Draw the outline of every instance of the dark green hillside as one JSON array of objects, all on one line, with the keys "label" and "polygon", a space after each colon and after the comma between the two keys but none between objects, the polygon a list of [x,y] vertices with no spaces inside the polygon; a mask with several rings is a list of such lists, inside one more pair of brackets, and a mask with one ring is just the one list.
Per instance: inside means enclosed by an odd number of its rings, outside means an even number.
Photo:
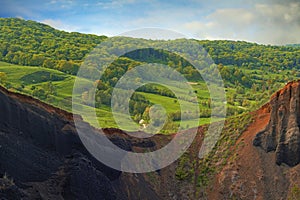
[{"label": "dark green hillside", "polygon": [[239,67],[243,66],[249,69],[258,69],[262,68],[266,70],[277,71],[275,70],[294,69],[300,69],[300,46],[281,46],[259,45],[257,44],[239,41],[238,42],[232,41],[199,41],[203,46],[213,58],[216,64],[231,65],[239,66]]},{"label": "dark green hillside", "polygon": [[74,32],[70,33],[57,30],[47,25],[28,20],[28,21],[15,18],[0,18],[0,60],[15,64],[34,66],[40,66],[57,69],[71,74],[75,74],[84,56],[94,47],[106,38],[105,36],[99,36],[88,34],[83,34]]},{"label": "dark green hillside", "polygon": [[[47,25],[28,20],[29,21],[15,18],[0,18],[0,60],[15,64],[37,66],[43,66],[49,68],[53,68],[70,73],[75,73],[76,69],[83,59],[95,46],[103,41],[107,37],[88,34],[83,34],[74,32],[70,33],[57,30]],[[237,41],[198,41],[212,57],[216,64],[229,65],[244,67],[251,69],[279,70],[288,69],[300,69],[300,49],[299,45],[278,46],[262,45],[252,43]],[[141,58],[135,54],[128,54],[127,57],[131,57],[137,60],[147,62],[155,60],[153,59],[166,61],[166,54],[160,52],[158,57],[155,51],[150,52]]]},{"label": "dark green hillside", "polygon": [[289,45],[285,45],[288,47],[300,47],[300,44],[287,44]]},{"label": "dark green hillside", "polygon": [[61,81],[65,79],[66,77],[67,76],[58,75],[51,73],[47,71],[39,71],[31,74],[28,74],[24,76],[20,79],[24,84],[41,83],[41,82],[54,81]]}]

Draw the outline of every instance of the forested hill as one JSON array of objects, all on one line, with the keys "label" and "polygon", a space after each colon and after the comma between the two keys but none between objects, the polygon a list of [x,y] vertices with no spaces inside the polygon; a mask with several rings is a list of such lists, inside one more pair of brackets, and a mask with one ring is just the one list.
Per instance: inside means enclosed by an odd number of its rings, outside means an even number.
[{"label": "forested hill", "polygon": [[[73,32],[71,33],[57,30],[47,25],[33,21],[14,18],[0,18],[0,60],[15,64],[25,65],[40,66],[57,69],[71,74],[75,74],[85,55],[93,49],[98,44],[107,37],[88,34],[84,34]],[[260,45],[246,42],[224,41],[199,41],[213,58],[216,64],[250,67],[250,69],[259,69],[263,67],[268,67],[272,70],[291,69],[300,69],[300,46],[278,46]]]},{"label": "forested hill", "polygon": [[258,44],[240,41],[235,42],[233,41],[209,41],[199,41],[203,46],[213,58],[216,64],[230,65],[241,66],[249,67],[251,69],[255,68],[258,69],[261,67],[271,67],[271,70],[296,69],[300,69],[300,46],[295,45],[291,46],[282,46],[260,45]]},{"label": "forested hill", "polygon": [[288,47],[300,47],[300,44],[287,44],[289,45],[285,45]]},{"label": "forested hill", "polygon": [[[82,62],[91,51],[108,37],[88,34],[72,33],[57,30],[47,25],[41,23],[14,18],[0,18],[0,62],[0,78],[0,84],[10,89],[20,91],[67,110],[71,110],[72,94],[75,77],[67,74],[76,74]],[[227,107],[228,116],[234,115],[255,109],[268,101],[270,95],[287,82],[300,77],[300,46],[277,46],[263,45],[240,41],[196,41],[203,46],[213,59],[219,70],[212,64],[204,66],[200,57],[197,61],[203,65],[202,73],[209,74],[213,77],[217,76],[219,71],[226,87]],[[83,105],[90,106],[94,100],[90,90],[94,89],[90,85],[97,86],[96,96],[97,101],[95,103],[105,118],[103,127],[115,127],[114,119],[107,114],[108,108],[111,104],[111,96],[115,85],[128,70],[145,63],[157,63],[169,65],[183,75],[192,84],[200,104],[201,113],[200,118],[210,117],[210,99],[206,86],[197,70],[186,60],[169,52],[152,48],[142,49],[145,44],[155,44],[155,40],[136,39],[119,37],[117,42],[106,48],[96,49],[91,56],[83,77],[99,77],[100,72],[98,68],[98,56],[105,57],[109,51],[113,52],[119,49],[129,49],[133,43],[138,50],[129,52],[115,60],[103,73],[100,80],[87,81],[90,89],[85,89],[80,97]],[[130,102],[130,111],[134,120],[138,122],[142,119],[147,121],[150,107],[163,98],[168,110],[168,114],[170,121],[170,133],[174,123],[179,122],[181,113],[177,110],[178,102],[173,93],[167,88],[149,84],[137,89]],[[169,45],[179,49],[185,47],[181,40],[164,41],[161,45]],[[189,104],[195,101],[188,96],[179,96]],[[185,124],[189,126],[189,121],[194,119],[186,119]],[[41,66],[36,68],[26,66]],[[137,78],[136,82],[141,81]]]},{"label": "forested hill", "polygon": [[75,32],[70,32],[72,33],[57,30],[47,25],[29,20],[28,21],[16,18],[0,18],[0,60],[16,64],[24,65],[39,66],[50,68],[57,68],[58,70],[73,74],[77,71],[77,69],[85,55],[94,47],[106,38],[106,36],[100,36],[88,34],[83,34]]}]

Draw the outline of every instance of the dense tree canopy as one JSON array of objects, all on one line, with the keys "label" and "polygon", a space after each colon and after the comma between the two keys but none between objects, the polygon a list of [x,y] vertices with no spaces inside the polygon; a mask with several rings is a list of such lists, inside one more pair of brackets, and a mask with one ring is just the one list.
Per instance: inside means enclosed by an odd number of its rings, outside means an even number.
[{"label": "dense tree canopy", "polygon": [[94,47],[106,38],[105,36],[99,36],[88,34],[83,34],[74,32],[70,33],[57,30],[45,24],[13,18],[0,18],[0,60],[16,64],[36,66],[41,66],[49,68],[53,68],[72,74],[76,73],[81,62],[85,55]]},{"label": "dense tree canopy", "polygon": [[[25,65],[41,66],[49,68],[55,68],[61,71],[74,74],[78,68],[86,54],[90,52],[95,46],[103,41],[107,37],[88,34],[83,34],[75,32],[71,33],[57,30],[47,25],[28,20],[29,21],[15,18],[0,18],[0,60],[16,64]],[[300,46],[296,45],[278,46],[262,45],[252,43],[237,41],[199,41],[217,64],[239,66],[245,66],[251,69],[258,69],[262,67],[267,67],[273,70],[300,68]],[[147,51],[137,51],[124,56],[140,61],[147,62],[159,61],[166,64],[179,66],[188,67],[190,65],[181,59],[174,59],[174,55],[171,55],[165,52],[152,50]],[[123,46],[124,49],[129,48],[125,38],[123,45],[118,43],[118,47]],[[140,40],[141,43],[145,43],[145,40]],[[176,40],[173,42],[176,47]]]},{"label": "dense tree canopy", "polygon": [[300,69],[300,45],[275,46],[267,45],[262,45],[240,41],[198,41],[208,52],[211,56],[215,62],[217,64],[243,66],[249,67],[251,69],[258,69],[262,67],[267,67],[271,70],[293,69],[292,68]]}]

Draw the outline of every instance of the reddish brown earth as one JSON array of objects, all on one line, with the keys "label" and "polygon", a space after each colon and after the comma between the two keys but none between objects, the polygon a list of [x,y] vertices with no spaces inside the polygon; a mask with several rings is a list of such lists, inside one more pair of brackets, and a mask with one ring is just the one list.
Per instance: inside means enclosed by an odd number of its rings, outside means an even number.
[{"label": "reddish brown earth", "polygon": [[[213,191],[209,192],[209,199],[243,199],[274,200],[287,199],[291,197],[291,191],[293,187],[300,187],[300,164],[296,165],[294,154],[290,154],[283,152],[281,152],[287,156],[282,160],[288,161],[285,163],[278,163],[278,153],[276,148],[271,150],[266,151],[264,148],[253,146],[253,142],[259,133],[263,133],[271,127],[275,127],[280,124],[282,119],[274,117],[275,113],[278,112],[278,108],[283,107],[287,108],[286,113],[292,113],[291,107],[293,107],[293,101],[291,104],[291,99],[299,99],[299,93],[294,91],[298,91],[300,87],[300,82],[292,82],[287,84],[284,88],[273,95],[270,102],[257,111],[252,113],[255,118],[254,122],[249,125],[247,129],[238,140],[232,150],[234,152],[226,165],[216,177],[213,186]],[[285,135],[288,130],[278,128],[281,135]],[[280,140],[280,136],[276,138],[276,133],[274,130],[275,139]],[[280,141],[275,141],[276,144],[280,144]],[[296,160],[300,155],[296,154]],[[295,164],[291,166],[287,166],[291,163]],[[297,115],[300,114],[299,110],[297,110]],[[270,141],[266,141],[266,143],[270,143]],[[292,145],[285,143],[291,147]],[[271,142],[274,142],[273,138]]]},{"label": "reddish brown earth", "polygon": [[270,119],[265,129],[264,129],[257,134],[253,142],[254,145],[263,148],[267,152],[274,151],[276,155],[275,158],[277,164],[285,163],[292,167],[300,163],[300,129],[299,131],[300,123],[300,85],[299,81],[295,81],[289,83],[281,90],[277,92],[272,96],[269,104],[271,109],[270,114]]}]

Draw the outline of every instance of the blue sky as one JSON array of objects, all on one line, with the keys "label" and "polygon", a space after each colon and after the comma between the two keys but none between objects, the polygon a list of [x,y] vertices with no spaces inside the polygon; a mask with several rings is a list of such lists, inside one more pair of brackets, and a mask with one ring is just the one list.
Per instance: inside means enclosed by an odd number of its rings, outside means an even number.
[{"label": "blue sky", "polygon": [[147,0],[95,0],[91,1],[71,0],[50,0],[46,1],[34,0],[25,1],[19,0],[2,0],[0,3],[0,17],[18,17],[37,21],[48,24],[58,29],[63,30],[112,36],[136,29],[153,27],[172,30],[183,34],[190,38],[203,39],[220,39],[243,40],[260,43],[269,44],[277,44],[300,43],[300,4],[299,0],[287,0],[283,1],[277,0],[238,0],[234,1],[224,0],[217,0],[205,1],[201,0],[169,1]]}]

